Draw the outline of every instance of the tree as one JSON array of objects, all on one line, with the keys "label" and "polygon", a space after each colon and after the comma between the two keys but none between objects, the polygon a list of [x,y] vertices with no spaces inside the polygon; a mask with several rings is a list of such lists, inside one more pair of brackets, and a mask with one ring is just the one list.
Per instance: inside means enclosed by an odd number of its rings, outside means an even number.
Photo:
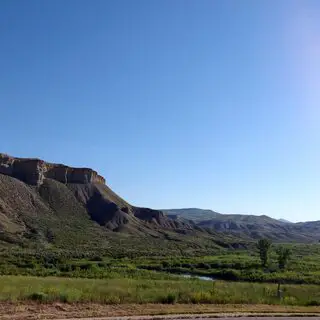
[{"label": "tree", "polygon": [[286,268],[287,264],[292,252],[291,251],[289,248],[282,247],[278,247],[276,251],[277,253],[277,257],[279,269],[283,271]]},{"label": "tree", "polygon": [[[289,259],[291,255],[291,250],[288,248],[282,247],[278,247],[276,250],[278,263],[279,269],[283,271],[286,267]],[[278,287],[278,298],[281,299],[282,297],[282,292],[280,288],[281,284],[281,280],[279,280]]]},{"label": "tree", "polygon": [[261,263],[263,267],[266,267],[268,264],[269,256],[269,252],[272,244],[270,240],[266,239],[260,239],[257,244],[257,249],[258,247]]}]

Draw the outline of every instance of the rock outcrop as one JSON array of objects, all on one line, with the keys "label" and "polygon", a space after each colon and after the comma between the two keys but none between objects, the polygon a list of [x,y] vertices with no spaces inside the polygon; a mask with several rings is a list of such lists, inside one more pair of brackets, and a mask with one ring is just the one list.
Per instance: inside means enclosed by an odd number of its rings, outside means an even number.
[{"label": "rock outcrop", "polygon": [[76,168],[70,167],[60,164],[52,164],[39,159],[19,158],[12,157],[5,154],[0,154],[0,174],[11,176],[31,185],[41,185],[46,177],[47,178],[53,179],[63,183],[78,183],[83,184],[95,182],[105,184],[105,179],[95,171],[89,168]]}]

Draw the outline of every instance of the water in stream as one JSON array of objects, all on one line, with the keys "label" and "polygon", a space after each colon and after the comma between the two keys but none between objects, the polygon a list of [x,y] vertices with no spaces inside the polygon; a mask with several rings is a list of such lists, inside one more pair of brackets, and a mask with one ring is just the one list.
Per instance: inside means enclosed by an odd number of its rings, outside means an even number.
[{"label": "water in stream", "polygon": [[180,274],[180,276],[187,278],[194,278],[207,281],[215,281],[215,279],[211,278],[212,277],[202,276],[187,274]]}]

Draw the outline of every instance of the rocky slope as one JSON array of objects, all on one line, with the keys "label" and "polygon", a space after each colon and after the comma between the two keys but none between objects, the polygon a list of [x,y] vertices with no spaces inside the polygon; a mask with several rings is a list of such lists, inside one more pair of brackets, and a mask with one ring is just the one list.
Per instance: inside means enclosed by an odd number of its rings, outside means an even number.
[{"label": "rocky slope", "polygon": [[4,154],[0,154],[0,240],[7,242],[23,242],[29,239],[45,243],[57,243],[63,238],[69,237],[77,241],[83,237],[89,239],[88,234],[92,234],[92,239],[98,234],[102,235],[112,231],[160,237],[164,229],[174,232],[192,232],[192,226],[186,223],[175,221],[164,215],[161,211],[144,208],[140,208],[132,206],[112,191],[105,183],[105,179],[95,171],[89,168],[75,168],[60,164],[52,164],[39,159],[28,159],[12,157]]}]

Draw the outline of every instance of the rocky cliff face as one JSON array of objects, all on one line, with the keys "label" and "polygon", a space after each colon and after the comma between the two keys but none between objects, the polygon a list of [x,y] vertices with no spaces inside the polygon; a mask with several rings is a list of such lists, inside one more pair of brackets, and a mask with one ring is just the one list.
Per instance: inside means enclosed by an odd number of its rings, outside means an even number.
[{"label": "rocky cliff face", "polygon": [[41,185],[46,177],[47,178],[53,179],[63,183],[78,183],[83,184],[95,182],[105,184],[105,179],[95,171],[89,168],[74,168],[59,164],[52,164],[39,159],[15,158],[4,154],[0,154],[0,174],[11,176],[32,185]]}]

